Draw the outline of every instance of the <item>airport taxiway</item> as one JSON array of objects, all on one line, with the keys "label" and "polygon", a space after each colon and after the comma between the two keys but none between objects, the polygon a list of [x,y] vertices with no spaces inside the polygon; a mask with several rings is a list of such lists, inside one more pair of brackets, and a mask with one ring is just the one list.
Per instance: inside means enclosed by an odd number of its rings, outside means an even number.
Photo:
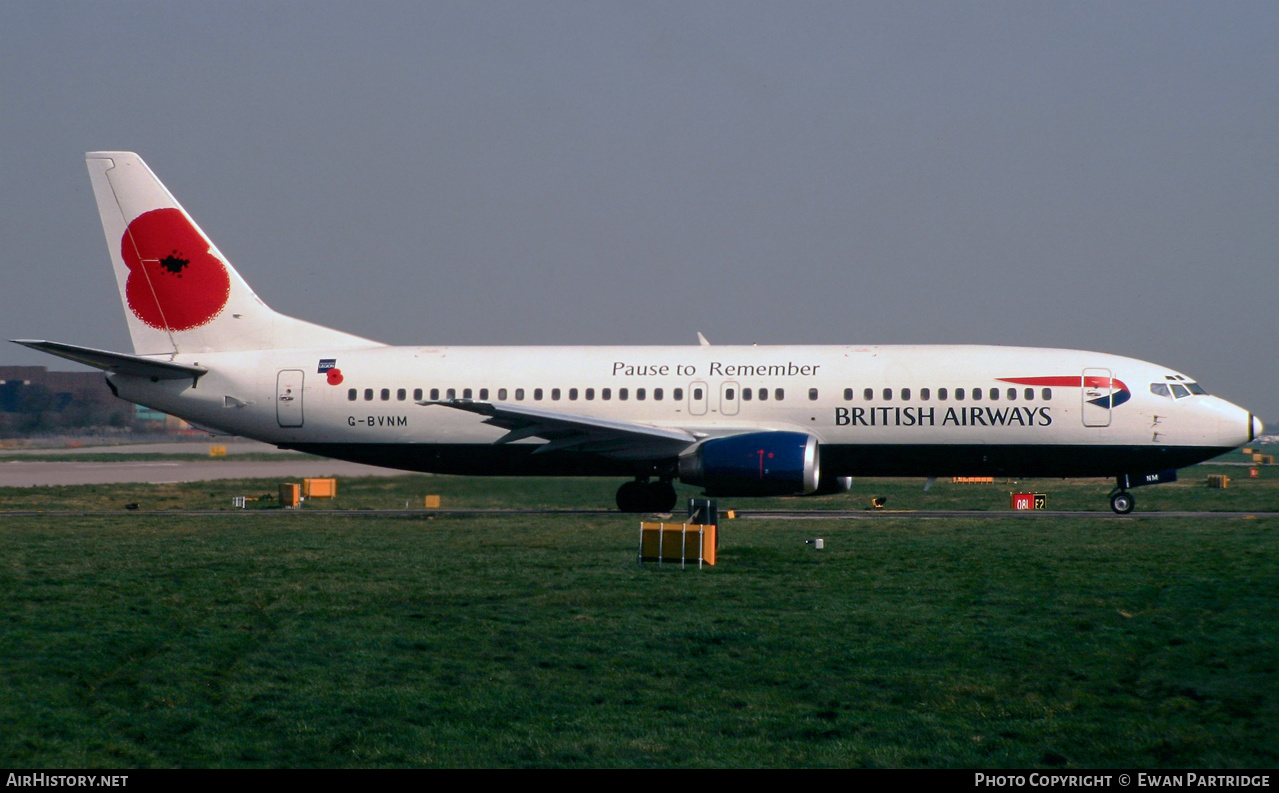
[{"label": "airport taxiway", "polygon": [[[403,471],[316,457],[279,449],[266,443],[239,440],[232,442],[196,442],[158,443],[50,449],[4,450],[5,461],[0,462],[0,487],[21,487],[125,483],[160,483],[205,481],[222,479],[392,476],[412,475]],[[85,461],[77,458],[89,455],[203,456],[207,459],[157,459],[109,461]],[[224,446],[227,456],[214,458],[209,456],[210,446]],[[23,459],[38,456],[39,460]]]},{"label": "airport taxiway", "polygon": [[[5,450],[6,460],[0,462],[0,487],[22,487],[124,483],[159,483],[205,481],[224,479],[271,479],[288,480],[311,477],[408,476],[411,472],[322,458],[279,449],[268,444],[237,439],[233,441],[159,443],[50,449]],[[1088,511],[1031,510],[1021,511],[906,510],[858,510],[737,510],[737,519],[808,520],[861,520],[985,518],[1063,518],[1115,520],[1176,517],[1206,519],[1279,517],[1279,511],[1177,512],[1138,511],[1120,516],[1108,510]],[[400,517],[544,514],[619,514],[613,509],[548,510],[325,510],[165,511],[166,515],[236,514],[275,515],[346,515],[356,517]],[[211,444],[226,446],[226,456],[217,458],[105,462],[76,460],[85,455],[178,455],[189,457],[208,455]],[[5,513],[7,517],[25,514],[106,514],[94,511],[68,513],[43,511]],[[34,456],[45,458],[37,460],[21,459]],[[144,516],[146,511],[131,513]]]},{"label": "airport taxiway", "polygon": [[[903,510],[889,512],[868,510],[819,510],[803,511],[737,510],[735,518],[729,519],[721,512],[720,525],[726,526],[737,520],[846,521],[887,521],[905,519],[1060,519],[1125,521],[1176,518],[1187,518],[1203,520],[1279,518],[1279,512],[1241,511],[1220,512],[1192,511],[1147,511],[1119,515],[1109,511],[1064,511],[1030,510],[1021,511]],[[129,510],[130,515],[139,517],[260,516],[304,519],[311,517],[430,519],[449,517],[504,517],[524,515],[623,516],[617,509],[419,509],[353,509],[307,509]],[[121,515],[123,510],[20,510],[0,513],[5,517],[44,517]],[[667,513],[635,514],[628,517],[643,520],[681,520],[684,516]]]}]

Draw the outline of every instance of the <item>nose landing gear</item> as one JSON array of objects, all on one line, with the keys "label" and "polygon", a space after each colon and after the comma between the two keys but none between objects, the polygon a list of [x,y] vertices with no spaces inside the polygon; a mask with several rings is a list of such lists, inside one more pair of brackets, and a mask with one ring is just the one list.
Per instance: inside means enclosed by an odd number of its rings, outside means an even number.
[{"label": "nose landing gear", "polygon": [[1135,506],[1135,500],[1130,493],[1122,490],[1111,495],[1111,508],[1117,514],[1128,514],[1132,512]]},{"label": "nose landing gear", "polygon": [[1135,506],[1135,499],[1127,490],[1134,487],[1173,482],[1177,481],[1177,473],[1175,469],[1166,469],[1158,472],[1138,474],[1121,474],[1116,477],[1115,489],[1111,491],[1111,508],[1117,514],[1125,515],[1131,513]]}]

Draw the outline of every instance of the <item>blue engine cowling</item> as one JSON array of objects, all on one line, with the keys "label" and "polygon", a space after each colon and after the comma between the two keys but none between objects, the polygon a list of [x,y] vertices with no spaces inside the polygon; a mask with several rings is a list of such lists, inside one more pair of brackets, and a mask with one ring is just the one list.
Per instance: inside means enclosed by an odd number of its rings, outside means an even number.
[{"label": "blue engine cowling", "polygon": [[805,433],[777,431],[745,434],[707,440],[679,459],[679,478],[685,483],[703,487],[710,496],[761,496],[806,494],[817,490],[820,478],[819,463],[819,445],[816,438]]}]

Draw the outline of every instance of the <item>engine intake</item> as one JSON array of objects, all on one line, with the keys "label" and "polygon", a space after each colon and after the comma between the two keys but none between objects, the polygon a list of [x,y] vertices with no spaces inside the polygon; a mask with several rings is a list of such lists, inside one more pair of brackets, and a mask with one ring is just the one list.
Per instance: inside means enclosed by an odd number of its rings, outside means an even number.
[{"label": "engine intake", "polygon": [[685,483],[703,487],[710,496],[763,496],[807,494],[817,490],[820,479],[818,439],[805,433],[779,431],[751,433],[707,440],[679,459],[679,478]]}]

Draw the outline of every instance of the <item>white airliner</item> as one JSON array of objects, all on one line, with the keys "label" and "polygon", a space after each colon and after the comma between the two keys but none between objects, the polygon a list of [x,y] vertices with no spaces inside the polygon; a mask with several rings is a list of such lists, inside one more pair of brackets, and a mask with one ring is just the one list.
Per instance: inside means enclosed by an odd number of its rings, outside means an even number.
[{"label": "white airliner", "polygon": [[1261,423],[1246,410],[1208,394],[1188,376],[1155,364],[1097,352],[993,346],[713,346],[533,347],[393,347],[282,315],[262,302],[136,153],[92,152],[87,164],[132,337],[132,355],[32,339],[17,343],[105,370],[116,395],[221,433],[239,435],[319,455],[413,471],[474,475],[557,475],[627,477],[616,499],[621,511],[669,511],[675,505],[674,479],[718,495],[793,495],[844,491],[854,476],[1113,477],[1112,508],[1121,514],[1133,510],[1132,486],[1175,480],[1175,471],[1245,444],[1262,432]]}]

